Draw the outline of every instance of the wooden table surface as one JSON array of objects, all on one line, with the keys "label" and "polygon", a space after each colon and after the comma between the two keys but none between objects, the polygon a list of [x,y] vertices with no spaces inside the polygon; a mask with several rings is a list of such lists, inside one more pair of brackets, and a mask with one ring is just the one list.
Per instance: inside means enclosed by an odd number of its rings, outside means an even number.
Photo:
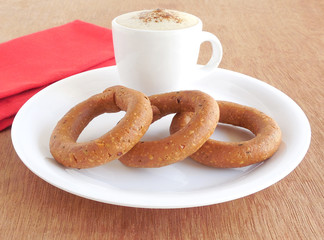
[{"label": "wooden table surface", "polygon": [[[200,17],[204,23],[204,29],[218,35],[225,51],[220,67],[243,73],[269,83],[291,97],[303,110],[309,119],[312,129],[312,140],[309,150],[301,164],[284,179],[264,190],[243,198],[215,205],[183,209],[145,209],[117,206],[93,201],[76,196],[54,187],[33,174],[20,160],[12,146],[10,127],[0,133],[0,239],[239,239],[324,239],[324,179],[323,175],[324,163],[324,126],[324,80],[324,2],[316,0],[302,1],[287,0],[283,1],[268,0],[222,1],[167,0],[163,1],[153,0],[134,1],[100,0],[85,1],[77,0],[66,1],[60,0],[45,1],[31,0],[27,1],[17,0],[13,1],[0,1],[0,42],[59,25],[78,19],[109,28],[111,20],[120,13],[143,9],[150,9],[159,7],[175,9],[191,13]],[[209,56],[209,45],[203,44],[200,62],[206,62]]]}]

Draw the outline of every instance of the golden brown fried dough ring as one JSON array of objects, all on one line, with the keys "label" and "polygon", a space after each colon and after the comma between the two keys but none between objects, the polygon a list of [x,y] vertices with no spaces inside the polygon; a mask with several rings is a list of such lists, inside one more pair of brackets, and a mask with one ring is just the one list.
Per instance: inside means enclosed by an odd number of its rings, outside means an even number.
[{"label": "golden brown fried dough ring", "polygon": [[185,127],[174,134],[160,140],[155,141],[141,142],[135,145],[132,149],[119,159],[125,165],[133,167],[144,167],[149,168],[165,166],[176,162],[182,160],[199,149],[202,145],[211,135],[214,131],[219,119],[219,110],[218,105],[214,99],[205,93],[198,91],[179,91],[181,92],[176,92],[154,95],[149,98],[153,107],[154,115],[154,121],[166,115],[173,113],[190,111],[194,113],[192,119]]},{"label": "golden brown fried dough ring", "polygon": [[[137,91],[120,86],[115,86],[107,89],[102,93],[95,95],[73,107],[57,124],[50,138],[50,150],[55,160],[67,167],[82,168],[87,168],[101,165],[110,161],[116,159],[124,154],[132,148],[137,143],[147,130],[152,121],[152,110],[149,99],[143,94]],[[117,112],[121,110],[126,111],[125,115],[115,127],[99,138],[88,142],[75,142],[83,130],[94,117],[104,113]]]},{"label": "golden brown fried dough ring", "polygon": [[[263,161],[269,158],[278,150],[281,140],[281,131],[278,125],[273,119],[256,109],[234,103],[222,101],[218,101],[220,112],[220,117],[219,122],[238,126],[249,129],[256,136],[252,139],[247,141],[237,142],[223,142],[210,139],[196,152],[190,156],[192,159],[205,165],[220,168],[233,168],[246,166]],[[190,113],[178,113],[173,119],[170,129],[170,133],[175,133],[184,127],[190,119]]]}]

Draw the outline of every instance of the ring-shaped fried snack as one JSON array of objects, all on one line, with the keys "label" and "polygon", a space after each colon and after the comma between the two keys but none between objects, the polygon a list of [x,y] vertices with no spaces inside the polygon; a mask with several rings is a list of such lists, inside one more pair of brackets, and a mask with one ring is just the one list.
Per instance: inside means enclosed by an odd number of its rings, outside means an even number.
[{"label": "ring-shaped fried snack", "polygon": [[215,130],[219,117],[219,110],[218,105],[214,99],[207,94],[200,91],[180,91],[178,92],[174,92],[155,95],[149,97],[153,110],[153,117],[154,121],[162,117],[172,113],[192,111],[193,112],[193,116],[191,120],[184,128],[173,134],[165,138],[154,141],[140,142],[134,146],[131,150],[118,159],[124,164],[131,167],[150,168],[165,166],[182,160],[197,151],[207,140]]},{"label": "ring-shaped fried snack", "polygon": [[[152,109],[148,97],[137,91],[121,86],[115,86],[106,89],[104,92],[97,94],[80,103],[67,112],[57,124],[51,135],[50,142],[50,151],[56,161],[67,167],[80,168],[86,168],[98,166],[120,157],[128,151],[138,142],[148,129],[152,121]],[[78,137],[91,120],[97,116],[104,113],[118,112],[121,110],[126,111],[125,116],[119,121],[117,125],[108,132],[97,139],[85,142],[77,142]]]},{"label": "ring-shaped fried snack", "polygon": [[[219,122],[242,127],[250,130],[255,136],[255,137],[247,141],[235,142],[226,142],[210,139],[196,152],[189,157],[194,160],[208,166],[220,168],[234,168],[246,166],[263,161],[269,158],[278,150],[281,140],[281,131],[277,123],[270,117],[254,108],[249,107],[230,102],[218,101],[220,112]],[[190,120],[192,113],[186,113],[182,112],[175,115],[170,126],[170,132],[171,134],[181,130]]]}]

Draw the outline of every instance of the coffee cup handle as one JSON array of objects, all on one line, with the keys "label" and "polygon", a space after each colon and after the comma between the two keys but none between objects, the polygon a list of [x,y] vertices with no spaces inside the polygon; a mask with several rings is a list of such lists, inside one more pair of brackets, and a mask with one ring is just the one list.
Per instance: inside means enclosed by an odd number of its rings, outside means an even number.
[{"label": "coffee cup handle", "polygon": [[200,44],[202,44],[204,42],[210,42],[212,47],[212,55],[210,59],[207,64],[198,69],[200,70],[199,71],[202,76],[202,77],[212,71],[216,69],[219,65],[222,59],[223,53],[222,45],[221,44],[218,38],[213,34],[209,32],[203,31],[201,33]]}]

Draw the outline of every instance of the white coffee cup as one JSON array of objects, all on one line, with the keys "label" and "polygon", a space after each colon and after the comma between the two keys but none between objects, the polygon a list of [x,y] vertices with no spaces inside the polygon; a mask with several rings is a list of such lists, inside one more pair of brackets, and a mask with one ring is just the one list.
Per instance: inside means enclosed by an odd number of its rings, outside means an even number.
[{"label": "white coffee cup", "polygon": [[[118,23],[118,17],[112,21],[113,42],[117,67],[121,83],[125,86],[135,89],[149,95],[171,91],[185,89],[186,82],[203,77],[217,68],[222,58],[222,47],[220,42],[216,36],[208,32],[202,31],[202,21],[197,17],[190,15],[196,19],[196,23],[192,26],[178,29],[168,30],[163,30],[145,29],[129,27]],[[212,49],[212,55],[208,63],[202,67],[197,64],[201,44],[206,41],[211,43]]]}]

